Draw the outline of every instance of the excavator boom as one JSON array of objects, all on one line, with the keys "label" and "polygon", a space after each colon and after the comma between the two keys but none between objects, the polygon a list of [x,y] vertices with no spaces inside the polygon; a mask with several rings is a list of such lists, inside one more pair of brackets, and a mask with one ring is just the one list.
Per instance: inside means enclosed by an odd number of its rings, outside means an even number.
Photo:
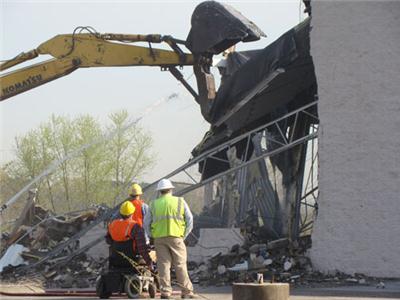
[{"label": "excavator boom", "polygon": [[11,72],[0,77],[1,94],[0,99],[2,101],[8,98],[19,94],[58,78],[69,74],[78,68],[73,59],[67,58],[63,59],[53,59],[31,66],[22,69],[14,72]]},{"label": "excavator boom", "polygon": [[[180,41],[168,36],[164,37],[160,35],[137,35],[115,34],[105,34],[101,35],[89,33],[85,34],[58,35],[42,44],[37,48],[26,53],[22,53],[13,59],[7,61],[0,65],[0,70],[2,71],[15,66],[26,61],[36,58],[37,56],[47,54],[55,58],[40,63],[10,72],[0,76],[0,82],[1,90],[0,99],[1,101],[68,74],[79,68],[92,67],[150,66],[158,66],[167,69],[177,66],[194,65],[194,58],[192,54],[183,53],[177,45],[175,41]],[[151,47],[151,43],[160,43],[165,42],[171,46],[173,50],[156,49]],[[148,42],[150,47],[145,47],[127,44],[133,42],[144,42]],[[118,41],[125,43],[113,42]]]}]

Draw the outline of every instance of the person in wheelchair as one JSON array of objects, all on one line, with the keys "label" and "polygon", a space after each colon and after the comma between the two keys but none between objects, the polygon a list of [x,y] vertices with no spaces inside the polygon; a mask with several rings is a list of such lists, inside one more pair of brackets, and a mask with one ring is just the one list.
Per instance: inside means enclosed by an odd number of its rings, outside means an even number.
[{"label": "person in wheelchair", "polygon": [[155,269],[153,266],[153,262],[149,254],[150,246],[147,245],[144,230],[140,224],[133,217],[135,210],[135,206],[129,201],[124,201],[120,207],[119,215],[116,215],[108,225],[108,229],[106,237],[106,242],[110,245],[109,250],[109,265],[107,269],[103,270],[96,280],[96,294],[102,299],[107,299],[114,293],[118,293],[125,292],[129,298],[139,298],[143,292],[148,292],[151,298],[155,298],[157,289],[157,285],[155,276]]},{"label": "person in wheelchair", "polygon": [[109,265],[110,269],[117,268],[132,268],[132,264],[118,252],[121,252],[128,257],[137,263],[139,254],[145,262],[150,271],[154,270],[153,262],[149,255],[150,248],[146,241],[145,232],[141,225],[133,217],[135,210],[135,206],[130,201],[126,201],[121,204],[119,212],[121,214],[108,224],[108,231],[106,239],[108,244],[110,244]]}]

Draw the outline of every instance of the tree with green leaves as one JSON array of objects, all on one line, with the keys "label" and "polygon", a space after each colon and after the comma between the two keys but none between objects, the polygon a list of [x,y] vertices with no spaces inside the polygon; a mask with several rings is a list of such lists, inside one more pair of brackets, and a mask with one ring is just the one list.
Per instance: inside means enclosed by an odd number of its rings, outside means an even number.
[{"label": "tree with green leaves", "polygon": [[0,190],[1,203],[6,201],[29,181],[42,172],[55,161],[61,161],[59,168],[44,178],[36,187],[38,191],[37,201],[42,205],[58,213],[85,208],[93,204],[106,203],[110,205],[114,204],[117,196],[124,193],[133,179],[138,180],[151,168],[155,160],[152,150],[152,139],[149,133],[133,121],[126,110],[122,110],[109,115],[109,124],[105,127],[90,115],[83,115],[73,119],[62,116],[52,116],[49,121],[21,136],[16,138],[15,149],[15,158],[0,168],[3,176],[12,187]]},{"label": "tree with green leaves", "polygon": [[110,114],[110,119],[112,123],[108,129],[110,131],[115,132],[114,136],[108,144],[108,152],[110,160],[111,178],[110,178],[114,183],[114,200],[122,188],[127,186],[132,178],[140,178],[147,170],[148,166],[152,165],[154,161],[152,156],[148,155],[148,149],[150,149],[152,144],[152,140],[148,138],[144,129],[136,125],[132,126],[130,131],[128,133],[123,129],[133,122],[126,111],[118,111],[120,112]]}]

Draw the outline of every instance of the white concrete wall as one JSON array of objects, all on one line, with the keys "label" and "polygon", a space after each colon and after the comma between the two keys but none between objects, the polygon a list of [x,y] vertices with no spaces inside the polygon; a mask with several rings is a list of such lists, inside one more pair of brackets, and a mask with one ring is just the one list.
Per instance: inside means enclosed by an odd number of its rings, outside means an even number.
[{"label": "white concrete wall", "polygon": [[348,273],[361,272],[372,276],[393,277],[400,277],[400,1],[393,2],[383,1],[379,2],[363,1],[352,2],[344,1],[312,1],[313,17],[312,23],[311,48],[315,63],[320,96],[319,111],[321,121],[319,182],[320,186],[319,215],[313,235],[313,246],[310,254],[315,267],[324,272],[332,271],[336,269]]}]

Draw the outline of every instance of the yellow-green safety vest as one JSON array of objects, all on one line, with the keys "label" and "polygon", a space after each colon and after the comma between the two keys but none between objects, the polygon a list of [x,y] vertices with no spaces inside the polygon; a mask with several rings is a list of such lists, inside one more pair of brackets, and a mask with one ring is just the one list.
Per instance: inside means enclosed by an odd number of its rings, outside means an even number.
[{"label": "yellow-green safety vest", "polygon": [[152,217],[151,232],[152,238],[171,237],[183,237],[185,232],[186,225],[184,217],[184,202],[183,198],[179,197],[172,196],[171,194],[166,194],[151,202],[150,206]]}]

